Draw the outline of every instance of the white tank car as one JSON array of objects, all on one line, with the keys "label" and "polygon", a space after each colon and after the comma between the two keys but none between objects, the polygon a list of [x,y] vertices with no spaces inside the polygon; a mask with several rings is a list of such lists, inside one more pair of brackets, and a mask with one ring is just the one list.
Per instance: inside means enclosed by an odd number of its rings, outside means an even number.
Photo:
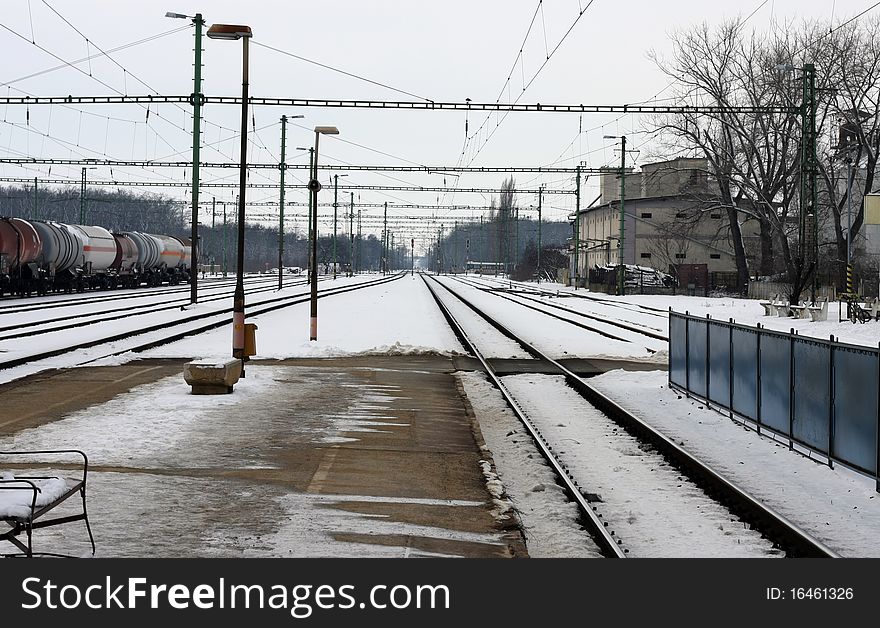
[{"label": "white tank car", "polygon": [[68,225],[71,230],[79,232],[83,245],[82,263],[80,264],[87,272],[96,273],[104,272],[113,264],[118,252],[116,241],[108,230],[98,226]]},{"label": "white tank car", "polygon": [[[175,238],[180,242],[183,247],[183,255],[181,259],[181,267],[192,268],[192,259],[191,240],[188,238]],[[197,253],[198,256],[198,250]]]},{"label": "white tank car", "polygon": [[181,241],[170,236],[150,234],[162,243],[162,249],[160,255],[160,265],[170,269],[179,267],[183,263],[185,256],[185,250]]},{"label": "white tank car", "polygon": [[42,265],[50,276],[77,266],[77,262],[81,263],[83,252],[83,242],[81,238],[70,230],[67,225],[55,222],[45,221],[31,221],[38,233],[43,244],[42,255]]},{"label": "white tank car", "polygon": [[138,258],[137,265],[143,271],[153,269],[159,265],[162,245],[158,239],[150,235],[139,232],[127,232],[121,235],[123,235],[131,239],[136,245]]}]

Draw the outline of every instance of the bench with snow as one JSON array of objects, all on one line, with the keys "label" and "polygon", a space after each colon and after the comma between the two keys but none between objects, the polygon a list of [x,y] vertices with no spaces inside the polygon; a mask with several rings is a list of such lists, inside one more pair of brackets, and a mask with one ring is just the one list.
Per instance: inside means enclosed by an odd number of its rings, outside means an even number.
[{"label": "bench with snow", "polygon": [[796,305],[789,305],[788,308],[790,312],[790,316],[794,318],[809,318],[808,305],[806,304],[798,304]]},{"label": "bench with snow", "polygon": [[812,305],[807,307],[807,311],[810,317],[811,321],[815,322],[818,321],[827,321],[828,299],[827,297]]},{"label": "bench with snow", "polygon": [[206,359],[188,362],[184,366],[184,379],[192,388],[192,394],[225,394],[232,393],[234,384],[240,379],[242,371],[242,362],[238,359]]},{"label": "bench with snow", "polygon": [[763,301],[759,302],[761,306],[763,306],[765,312],[765,316],[776,316],[776,307],[779,295],[777,294],[769,301]]},{"label": "bench with snow", "polygon": [[[25,470],[17,474],[10,471],[0,471],[0,520],[11,527],[0,535],[0,541],[7,541],[17,548],[18,552],[1,555],[6,557],[19,556],[33,557],[33,530],[83,520],[86,525],[94,556],[95,545],[86,510],[86,486],[89,460],[84,452],[77,450],[46,450],[42,451],[0,451],[0,463],[5,463]],[[81,465],[77,464],[79,477],[73,478],[54,475],[46,468],[50,463],[44,461],[46,457],[78,455],[83,459]],[[82,513],[48,518],[44,517],[65,501],[78,494],[82,499]],[[64,556],[56,553],[37,552],[41,555]],[[18,538],[23,532],[26,536],[26,544]],[[59,465],[65,460],[59,459]]]}]

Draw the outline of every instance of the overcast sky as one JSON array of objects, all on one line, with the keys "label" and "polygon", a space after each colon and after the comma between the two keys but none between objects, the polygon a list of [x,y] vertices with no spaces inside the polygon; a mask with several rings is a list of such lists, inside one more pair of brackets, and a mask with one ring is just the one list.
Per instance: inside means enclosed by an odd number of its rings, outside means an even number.
[{"label": "overcast sky", "polygon": [[[648,50],[667,51],[670,31],[704,21],[712,24],[740,13],[756,30],[793,18],[847,19],[875,4],[873,0],[741,0],[717,4],[699,0],[560,0],[422,1],[323,0],[319,2],[147,0],[5,0],[0,18],[0,48],[4,62],[0,77],[0,96],[36,96],[142,94],[187,95],[193,91],[193,29],[191,21],[165,18],[166,10],[191,15],[201,10],[207,23],[237,23],[252,26],[254,37],[250,52],[250,95],[255,97],[460,101],[580,104],[623,104],[649,100],[669,84],[647,56]],[[378,110],[286,107],[251,107],[249,162],[277,162],[280,157],[280,115],[306,115],[288,124],[287,163],[308,163],[308,154],[296,147],[313,146],[315,125],[336,125],[341,135],[321,141],[320,162],[360,164],[511,166],[617,164],[613,141],[602,136],[627,134],[642,153],[631,155],[637,167],[646,149],[637,115],[512,113],[507,116],[477,112]],[[136,105],[3,107],[0,154],[9,157],[191,160],[191,107],[168,104],[146,108]],[[433,216],[445,224],[479,216],[480,210],[397,209],[392,204],[488,206],[491,195],[453,192],[454,186],[499,188],[504,174],[467,175],[357,172],[339,180],[341,184],[446,186],[449,192],[360,191],[355,204],[390,202],[389,216]],[[204,39],[203,94],[240,95],[242,43]],[[204,109],[202,161],[238,163],[239,106],[213,104]],[[187,182],[192,176],[183,169],[99,169],[88,171],[89,180]],[[80,166],[0,166],[0,177],[69,179],[78,186]],[[572,176],[518,174],[517,188],[574,188]],[[574,208],[573,196],[545,196],[545,218],[561,220]],[[235,169],[202,169],[202,182],[238,182]],[[278,189],[250,189],[248,202],[278,202]],[[235,189],[202,188],[202,199],[234,200]],[[258,170],[248,176],[251,183],[278,183],[278,171]],[[302,61],[270,47],[384,84],[380,86]],[[130,188],[165,193],[178,199],[190,199],[187,188]],[[277,205],[248,208],[253,218],[277,216]],[[333,202],[328,173],[322,171],[321,202]],[[304,202],[306,191],[293,188],[286,195],[288,203]],[[584,204],[596,197],[595,179],[584,185]],[[304,183],[305,171],[288,171],[287,183]],[[534,196],[520,193],[516,202],[522,207],[537,204]],[[288,209],[302,230],[304,207]],[[111,53],[48,72],[52,67],[85,59],[102,51]],[[465,144],[465,121],[473,138]],[[379,216],[382,209],[363,210]]]}]

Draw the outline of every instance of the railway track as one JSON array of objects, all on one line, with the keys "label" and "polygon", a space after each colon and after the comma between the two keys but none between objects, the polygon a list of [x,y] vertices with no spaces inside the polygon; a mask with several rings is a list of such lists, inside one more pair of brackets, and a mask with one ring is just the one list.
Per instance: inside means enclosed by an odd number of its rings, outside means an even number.
[{"label": "railway track", "polygon": [[[98,338],[0,361],[0,372],[26,365],[34,365],[44,360],[86,349],[92,349],[106,345],[108,350],[68,366],[80,365],[129,352],[140,352],[229,324],[232,306],[207,312],[190,312],[172,322],[166,321],[120,332]],[[248,318],[310,301],[310,294],[297,294],[271,298],[249,306],[246,312]],[[323,298],[382,284],[402,278],[400,274],[341,287],[330,287],[318,290],[318,298]],[[146,334],[160,334],[159,338],[145,339]],[[27,376],[44,369],[38,369],[22,375]],[[55,367],[47,364],[46,369]]]},{"label": "railway track", "polygon": [[487,376],[531,435],[545,459],[558,475],[560,483],[572,500],[576,502],[582,514],[582,521],[604,554],[610,557],[621,557],[627,554],[627,541],[609,531],[608,517],[601,517],[601,500],[596,493],[581,485],[576,474],[566,467],[565,461],[553,449],[550,436],[543,434],[530,417],[522,399],[517,397],[516,387],[504,383],[508,378],[499,377],[443,300],[455,297],[476,315],[506,337],[516,342],[545,368],[549,363],[571,391],[598,411],[596,420],[604,418],[625,431],[628,438],[636,439],[641,456],[656,456],[659,460],[656,466],[671,465],[681,476],[682,493],[688,490],[686,485],[694,485],[696,497],[726,510],[790,556],[819,557],[837,557],[836,553],[702,463],[669,439],[631,414],[576,375],[482,311],[477,306],[436,279],[422,277],[450,325],[465,347],[479,359]]},{"label": "railway track", "polygon": [[[93,311],[46,319],[42,319],[5,326],[0,326],[0,341],[33,336],[41,334],[67,330],[94,324],[100,324],[134,316],[146,315],[164,311],[182,309],[181,304],[189,304],[188,293],[186,297],[157,303],[151,302],[121,307],[113,307],[107,310]],[[231,298],[232,292],[229,286],[223,286],[218,294],[213,287],[208,295],[203,292],[199,302],[201,304]],[[255,284],[248,284],[248,294],[251,295],[278,291],[273,285],[255,288]],[[306,279],[290,283],[288,287],[306,284]],[[62,324],[49,327],[58,323]]]}]

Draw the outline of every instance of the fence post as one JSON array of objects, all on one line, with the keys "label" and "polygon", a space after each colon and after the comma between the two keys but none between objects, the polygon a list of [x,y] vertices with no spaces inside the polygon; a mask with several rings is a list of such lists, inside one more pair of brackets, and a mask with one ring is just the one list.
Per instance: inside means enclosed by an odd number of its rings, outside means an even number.
[{"label": "fence post", "polygon": [[834,399],[835,395],[834,386],[834,344],[835,340],[833,335],[830,335],[829,346],[829,398],[828,419],[829,423],[828,430],[829,435],[828,442],[828,465],[833,470],[833,458],[832,460],[834,445],[834,422],[835,418],[834,407]]},{"label": "fence post", "polygon": [[710,357],[710,315],[706,314],[706,347],[705,368],[706,372],[705,379],[705,386],[707,405],[710,400],[711,402],[710,387],[710,366],[711,362]]},{"label": "fence post", "polygon": [[689,371],[689,313],[687,310],[685,314],[685,380],[686,396],[689,397],[690,390]]},{"label": "fence post", "polygon": [[795,328],[790,328],[790,353],[789,376],[789,393],[790,397],[789,412],[789,449],[793,451],[793,426],[794,414],[795,392],[794,362],[795,346]]},{"label": "fence post", "polygon": [[762,326],[758,322],[757,327],[756,352],[756,418],[756,430],[758,434],[761,434],[761,335]]},{"label": "fence post", "polygon": [[878,350],[877,354],[878,358],[878,378],[877,387],[878,401],[877,406],[878,410],[875,435],[876,445],[875,470],[875,491],[880,493],[880,344],[878,344]]},{"label": "fence post", "polygon": [[671,334],[673,316],[672,307],[669,307],[668,322],[669,329],[668,340],[669,368],[667,369],[668,377],[667,387],[671,389],[672,387],[671,377],[672,363],[672,332]]},{"label": "fence post", "polygon": [[729,418],[733,420],[733,401],[734,389],[733,366],[733,345],[732,336],[734,319],[730,317],[729,322],[730,324],[728,328],[729,348],[729,407],[728,405],[729,413]]}]

